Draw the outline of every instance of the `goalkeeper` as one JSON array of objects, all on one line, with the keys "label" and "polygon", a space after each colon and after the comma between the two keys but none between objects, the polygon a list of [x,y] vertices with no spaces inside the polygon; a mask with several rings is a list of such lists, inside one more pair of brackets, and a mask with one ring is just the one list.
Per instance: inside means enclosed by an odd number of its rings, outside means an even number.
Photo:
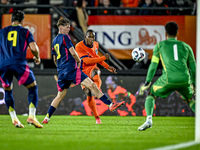
[{"label": "goalkeeper", "polygon": [[195,111],[195,100],[191,97],[194,93],[195,81],[195,77],[196,67],[194,55],[192,50],[190,46],[183,42],[176,39],[178,31],[178,25],[174,22],[168,22],[165,26],[166,36],[166,40],[160,42],[156,44],[153,53],[150,66],[149,66],[145,84],[141,87],[139,95],[143,95],[144,91],[150,87],[152,79],[154,76],[160,59],[162,64],[163,68],[162,74],[157,80],[151,87],[150,92],[146,99],[145,104],[145,109],[147,114],[147,118],[145,123],[141,125],[138,129],[140,131],[145,130],[148,128],[152,127],[153,122],[152,121],[153,109],[154,111],[155,98],[160,97],[165,98],[174,91],[178,91],[182,96],[186,102],[191,108],[194,113]]}]

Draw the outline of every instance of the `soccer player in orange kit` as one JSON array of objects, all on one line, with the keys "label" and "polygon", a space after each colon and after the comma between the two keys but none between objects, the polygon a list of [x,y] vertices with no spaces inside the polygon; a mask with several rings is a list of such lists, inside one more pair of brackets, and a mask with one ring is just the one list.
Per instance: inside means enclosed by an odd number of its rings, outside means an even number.
[{"label": "soccer player in orange kit", "polygon": [[[101,72],[99,68],[97,67],[97,63],[98,63],[109,71],[116,74],[117,73],[115,68],[111,66],[110,66],[103,60],[109,60],[110,56],[108,53],[105,53],[104,56],[99,57],[98,52],[99,44],[95,40],[95,32],[92,30],[88,30],[85,35],[85,39],[82,41],[76,44],[75,49],[79,56],[81,60],[81,65],[80,67],[85,74],[88,75],[97,86],[100,90],[102,82],[100,76]],[[97,111],[96,104],[94,97],[89,89],[82,86],[82,87],[85,92],[87,96],[87,102],[94,115],[94,116],[96,119],[96,124],[101,124],[101,121]],[[124,101],[120,102],[116,102],[112,105],[116,105],[117,108],[126,102]]]}]

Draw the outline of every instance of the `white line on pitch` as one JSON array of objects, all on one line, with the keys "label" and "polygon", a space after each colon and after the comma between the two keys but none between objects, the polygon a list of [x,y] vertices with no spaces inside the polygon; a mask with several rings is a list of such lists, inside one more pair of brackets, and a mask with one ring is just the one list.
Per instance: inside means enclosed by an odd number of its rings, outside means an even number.
[{"label": "white line on pitch", "polygon": [[199,144],[200,144],[200,142],[193,141],[189,141],[191,142],[176,144],[177,145],[172,145],[161,147],[149,149],[147,150],[173,150],[177,149],[184,148],[192,146]]}]

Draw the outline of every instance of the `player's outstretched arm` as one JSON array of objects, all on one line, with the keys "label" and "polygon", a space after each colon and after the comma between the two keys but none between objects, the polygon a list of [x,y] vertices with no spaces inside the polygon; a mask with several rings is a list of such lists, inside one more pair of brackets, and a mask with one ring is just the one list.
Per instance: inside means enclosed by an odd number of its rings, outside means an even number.
[{"label": "player's outstretched arm", "polygon": [[29,46],[33,55],[34,55],[33,59],[36,64],[39,65],[41,61],[39,54],[39,49],[36,43],[35,42],[31,42],[30,44],[29,42]]},{"label": "player's outstretched arm", "polygon": [[103,56],[102,57],[94,58],[85,57],[81,59],[85,62],[84,63],[88,64],[92,64],[99,63],[107,59]]},{"label": "player's outstretched arm", "polygon": [[101,57],[97,54],[96,53],[96,57],[92,58],[88,57],[84,57],[83,60],[86,64],[92,64],[97,63],[101,63],[105,60],[109,60],[110,56],[108,53],[105,53],[103,57],[102,55]]},{"label": "player's outstretched arm", "polygon": [[113,73],[117,74],[116,69],[114,67],[110,66],[106,69],[109,71]]}]

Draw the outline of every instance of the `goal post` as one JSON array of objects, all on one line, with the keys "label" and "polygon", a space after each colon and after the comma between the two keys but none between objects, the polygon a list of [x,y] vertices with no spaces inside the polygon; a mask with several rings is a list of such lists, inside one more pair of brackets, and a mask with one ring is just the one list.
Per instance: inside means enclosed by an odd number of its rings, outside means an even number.
[{"label": "goal post", "polygon": [[198,1],[197,4],[197,23],[196,27],[197,33],[196,44],[197,42],[196,47],[196,63],[197,61],[196,66],[196,102],[195,107],[196,105],[195,112],[196,110],[195,115],[195,140],[196,142],[200,142],[200,1]]}]

